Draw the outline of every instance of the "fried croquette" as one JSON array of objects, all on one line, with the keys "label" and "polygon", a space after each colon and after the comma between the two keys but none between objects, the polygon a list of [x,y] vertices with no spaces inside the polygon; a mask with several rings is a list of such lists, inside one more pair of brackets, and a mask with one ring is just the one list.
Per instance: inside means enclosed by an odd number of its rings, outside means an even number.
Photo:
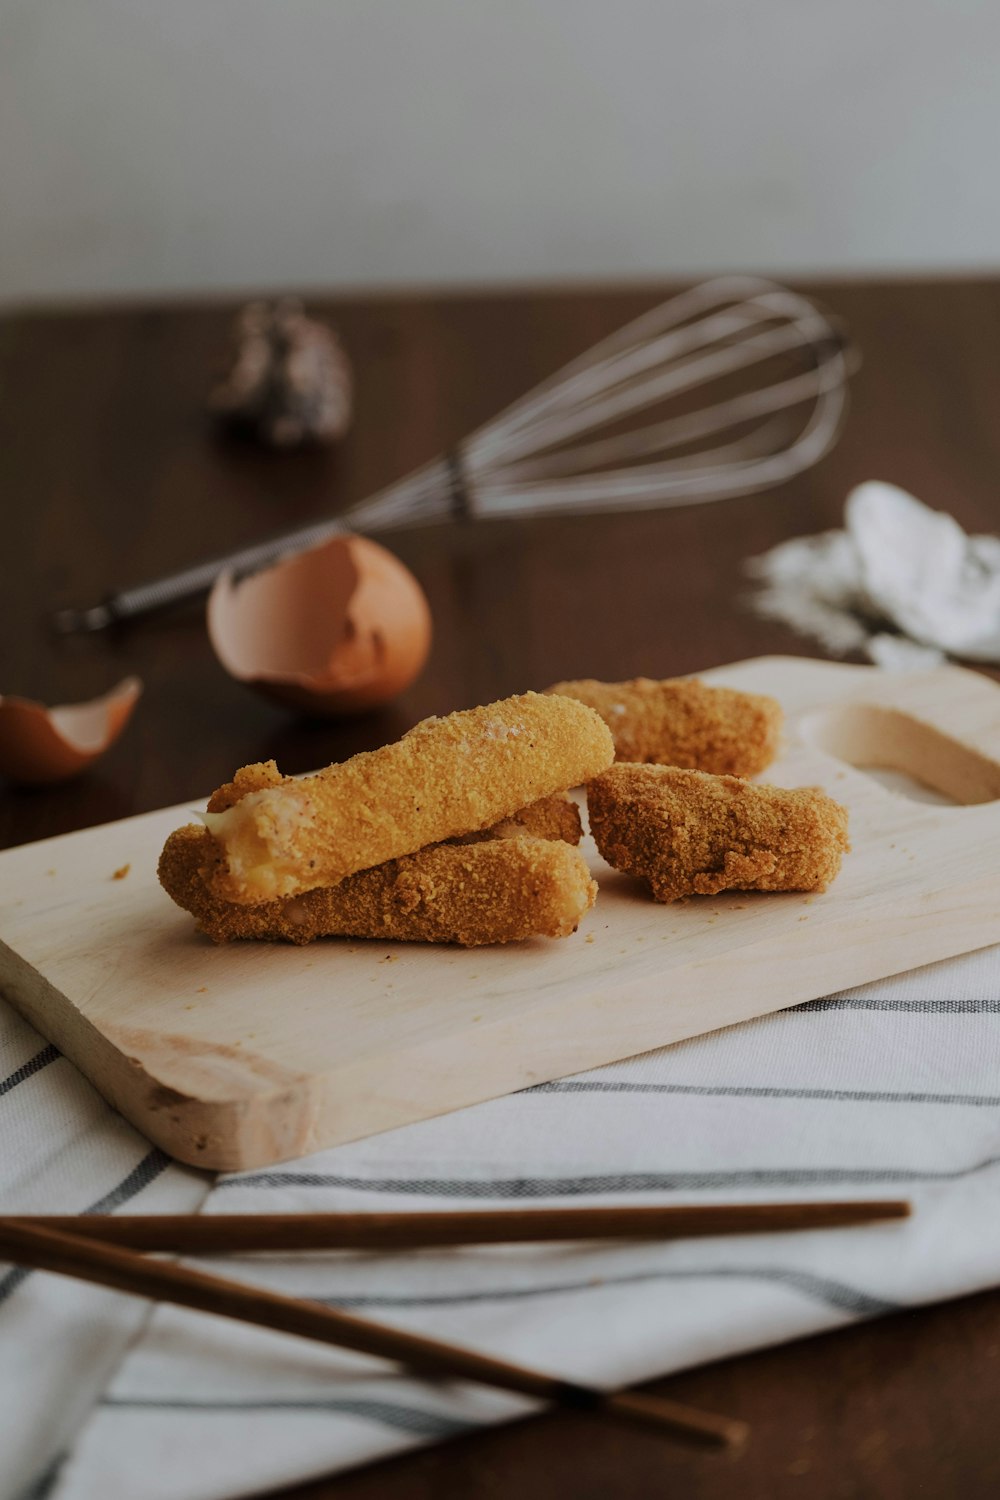
[{"label": "fried croquette", "polygon": [[[447,842],[467,843],[522,834],[578,845],[582,838],[582,825],[577,804],[563,793],[555,793],[523,807],[507,818],[489,828],[457,836]],[[231,782],[225,784],[213,793],[206,806],[209,813],[225,811],[249,793],[296,780],[280,773],[275,762],[271,761],[244,766],[239,769]]]},{"label": "fried croquette", "polygon": [[201,873],[210,854],[211,837],[202,826],[187,825],[170,834],[159,861],[159,878],[174,902],[195,916],[198,927],[217,944],[237,939],[283,940],[298,944],[329,936],[461,944],[467,947],[520,941],[535,936],[560,937],[571,934],[595,898],[597,889],[581,853],[568,844],[520,834],[470,844],[440,844],[350,875],[336,885],[253,905],[225,902],[208,889]]},{"label": "fried croquette", "polygon": [[621,763],[596,778],[588,786],[589,823],[600,853],[615,868],[645,878],[656,901],[667,902],[696,894],[713,895],[729,889],[767,891],[819,891],[838,874],[843,853],[848,850],[847,810],[817,788],[787,789],[756,785],[739,778],[670,767]]},{"label": "fried croquette", "polygon": [[636,763],[656,763],[744,777],[755,776],[774,760],[780,744],[783,715],[780,705],[770,697],[707,685],[697,679],[635,679],[619,683],[605,683],[590,679],[557,683],[548,692],[572,697],[597,711],[613,733],[617,761]]},{"label": "fried croquette", "polygon": [[[221,811],[208,811],[204,821],[215,842],[215,859],[206,859],[205,873],[214,894],[222,900],[250,904],[333,885],[352,874],[458,835],[478,831],[512,816],[527,804],[592,778],[613,762],[612,735],[595,711],[570,698],[530,693],[420,723],[399,741],[298,780],[284,780],[247,792]],[[241,786],[239,773],[223,794]]]}]

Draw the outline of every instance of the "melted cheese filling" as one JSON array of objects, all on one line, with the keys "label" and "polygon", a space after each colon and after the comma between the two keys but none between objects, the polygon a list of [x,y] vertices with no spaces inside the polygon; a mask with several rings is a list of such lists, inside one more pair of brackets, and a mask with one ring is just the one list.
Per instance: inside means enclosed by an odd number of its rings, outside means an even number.
[{"label": "melted cheese filling", "polygon": [[[232,807],[221,812],[203,814],[205,826],[225,851],[230,877],[262,900],[283,894],[296,885],[296,863],[286,855],[283,859],[261,827],[277,822],[287,836],[301,820],[301,810],[296,818],[293,806],[274,808],[272,793],[267,789],[246,795]],[[259,816],[264,807],[272,814],[280,810],[280,818]]]}]

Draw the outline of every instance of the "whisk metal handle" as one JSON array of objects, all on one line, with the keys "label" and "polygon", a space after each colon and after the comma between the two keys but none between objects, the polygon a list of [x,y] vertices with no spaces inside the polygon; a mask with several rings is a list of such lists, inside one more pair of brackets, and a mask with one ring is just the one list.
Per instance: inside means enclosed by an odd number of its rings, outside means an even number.
[{"label": "whisk metal handle", "polygon": [[318,544],[347,530],[342,521],[328,519],[192,566],[155,581],[113,593],[97,604],[84,608],[66,608],[55,611],[49,618],[50,628],[60,635],[99,631],[117,623],[137,618],[207,593],[222,571],[232,571],[236,577],[244,577],[282,557]]}]

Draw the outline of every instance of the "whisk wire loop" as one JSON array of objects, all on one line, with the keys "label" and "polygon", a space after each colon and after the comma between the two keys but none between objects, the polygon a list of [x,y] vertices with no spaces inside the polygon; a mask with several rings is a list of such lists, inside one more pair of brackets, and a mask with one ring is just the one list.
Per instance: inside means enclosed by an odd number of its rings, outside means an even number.
[{"label": "whisk wire loop", "polygon": [[[688,290],[635,319],[536,387],[471,435],[461,444],[461,468],[468,505],[479,518],[650,508],[711,501],[778,485],[818,461],[836,439],[846,410],[848,378],[857,356],[823,310],[803,295],[755,277],[723,277]],[[453,460],[445,458],[352,508],[343,518],[362,531],[429,523],[451,514],[454,491]],[[771,378],[695,410],[680,412],[624,432],[572,443],[643,410],[771,364],[783,366]],[[715,448],[663,458],[663,454],[753,423],[762,424]],[[789,375],[790,357],[804,366]],[[793,422],[790,414],[811,403]]]}]

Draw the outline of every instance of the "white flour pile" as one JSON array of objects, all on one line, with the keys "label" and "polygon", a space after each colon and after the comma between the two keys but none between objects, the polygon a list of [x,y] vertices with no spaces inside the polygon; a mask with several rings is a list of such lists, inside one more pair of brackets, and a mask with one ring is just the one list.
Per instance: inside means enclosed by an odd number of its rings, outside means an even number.
[{"label": "white flour pile", "polygon": [[792,540],[747,563],[747,570],[762,586],[749,602],[754,610],[817,640],[833,655],[861,649],[878,665],[891,668],[916,668],[934,665],[948,656],[983,661],[1000,661],[1000,539],[990,536],[969,537],[952,517],[930,509],[901,489],[873,480],[852,490],[845,505],[845,529]]}]

